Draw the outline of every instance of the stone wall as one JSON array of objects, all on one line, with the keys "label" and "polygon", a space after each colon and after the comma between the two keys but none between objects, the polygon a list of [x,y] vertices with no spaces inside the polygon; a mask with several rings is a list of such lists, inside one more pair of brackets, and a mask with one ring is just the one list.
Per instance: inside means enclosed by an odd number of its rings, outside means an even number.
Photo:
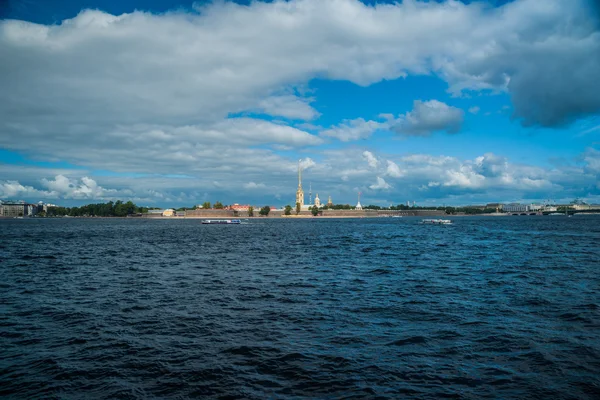
[{"label": "stone wall", "polygon": [[424,217],[435,216],[447,216],[444,210],[379,210],[377,212],[379,216],[390,216],[394,215],[407,216],[420,216]]},{"label": "stone wall", "polygon": [[236,213],[232,210],[216,209],[198,209],[194,210],[186,210],[186,218],[233,218],[242,217],[244,214],[247,218],[247,212],[240,212]]}]

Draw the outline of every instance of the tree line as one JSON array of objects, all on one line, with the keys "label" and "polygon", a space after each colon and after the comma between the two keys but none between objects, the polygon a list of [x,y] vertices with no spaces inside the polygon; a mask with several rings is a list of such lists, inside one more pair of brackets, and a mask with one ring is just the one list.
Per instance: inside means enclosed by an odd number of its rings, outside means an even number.
[{"label": "tree line", "polygon": [[47,212],[38,213],[39,216],[46,216],[50,217],[57,216],[70,216],[74,217],[85,216],[108,217],[125,217],[131,214],[147,213],[150,208],[146,207],[140,207],[130,201],[125,203],[119,200],[114,202],[90,204],[77,207],[48,207]]},{"label": "tree line", "polygon": [[[131,201],[124,202],[120,200],[114,202],[90,204],[77,207],[49,207],[46,212],[37,213],[40,216],[70,216],[74,217],[83,216],[110,217],[124,217],[131,214],[142,214],[156,208],[138,206]],[[397,210],[401,211],[410,210],[433,210],[444,211],[448,214],[462,213],[469,214],[476,214],[493,213],[497,210],[493,208],[459,207],[440,206],[434,207],[408,206],[401,204],[396,206],[384,207],[373,205],[366,205],[362,209],[377,210]],[[321,207],[312,206],[309,211],[315,216],[324,210],[354,210],[356,207],[348,204],[335,204],[329,206],[325,205]],[[202,209],[223,209],[227,207],[218,201],[213,204],[205,201],[202,205]],[[297,203],[295,209],[288,205],[284,206],[284,215],[290,215],[295,211],[296,215],[300,214],[301,206]],[[261,216],[268,216],[271,210],[269,206],[264,206],[257,213]],[[188,209],[196,209],[201,207],[194,206],[187,208],[178,208],[177,211],[184,211]],[[250,217],[254,216],[254,208],[250,207],[248,213]]]}]

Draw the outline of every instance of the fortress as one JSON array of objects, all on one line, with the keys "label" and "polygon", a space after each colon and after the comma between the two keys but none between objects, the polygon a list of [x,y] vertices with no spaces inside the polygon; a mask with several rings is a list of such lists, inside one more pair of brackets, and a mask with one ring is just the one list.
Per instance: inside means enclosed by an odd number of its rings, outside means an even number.
[{"label": "fortress", "polygon": [[[312,201],[312,189],[309,189],[309,204],[305,204],[304,191],[302,187],[302,172],[301,159],[298,162],[298,187],[296,191],[296,200],[294,204],[300,204],[301,211],[309,211],[313,206],[322,207],[323,205],[317,192],[313,204]],[[332,206],[333,204],[330,195],[328,198],[327,206]]]}]

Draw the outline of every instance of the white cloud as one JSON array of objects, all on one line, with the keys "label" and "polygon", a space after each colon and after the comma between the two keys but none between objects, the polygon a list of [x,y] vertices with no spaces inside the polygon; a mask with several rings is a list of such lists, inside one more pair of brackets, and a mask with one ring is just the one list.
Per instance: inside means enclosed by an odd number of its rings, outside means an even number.
[{"label": "white cloud", "polygon": [[308,158],[302,159],[300,161],[300,165],[303,170],[305,170],[313,167],[317,165],[314,160],[310,159],[312,158],[306,157]]},{"label": "white cloud", "polygon": [[43,197],[44,198],[56,198],[56,193],[40,190],[35,188],[31,186],[25,186],[17,181],[10,180],[8,181],[0,181],[0,198],[5,199],[17,200],[23,198]]},{"label": "white cloud", "polygon": [[29,185],[24,185],[16,181],[0,181],[0,198],[6,198],[23,197],[29,199],[68,199],[109,200],[121,197],[126,198],[130,197],[134,194],[129,190],[106,189],[98,185],[95,180],[85,176],[79,179],[72,179],[62,175],[58,175],[51,179],[41,178],[41,186],[45,189],[39,189]]},{"label": "white cloud", "polygon": [[450,106],[442,102],[435,100],[425,101],[415,100],[413,104],[413,110],[401,116],[392,129],[399,133],[406,135],[422,136],[426,136],[436,131],[445,131],[449,133],[459,133],[464,119],[464,111],[458,108]]},{"label": "white cloud", "polygon": [[372,168],[376,168],[378,166],[379,162],[377,158],[369,151],[364,151],[362,154],[363,158],[367,161],[368,165]]},{"label": "white cloud", "polygon": [[259,105],[259,109],[270,115],[279,116],[292,119],[307,120],[312,120],[320,115],[315,109],[310,106],[307,99],[302,99],[292,95],[288,95],[284,96],[272,96],[260,101]]},{"label": "white cloud", "polygon": [[128,197],[132,194],[128,191],[120,191],[113,189],[106,189],[98,185],[95,180],[85,176],[81,178],[79,182],[76,180],[68,178],[62,175],[57,175],[54,180],[44,179],[41,180],[43,186],[58,194],[61,198],[70,199],[110,199],[117,198],[119,195]]},{"label": "white cloud", "polygon": [[[460,159],[455,157],[423,154],[396,155],[394,161],[388,160],[389,154],[370,152],[377,160],[387,160],[373,168],[365,162],[356,162],[363,157],[364,149],[351,148],[324,151],[319,154],[319,164],[306,157],[301,162],[307,167],[303,173],[304,183],[312,182],[313,191],[325,195],[332,195],[336,202],[354,201],[356,191],[363,191],[365,203],[379,204],[385,197],[395,204],[406,200],[431,201],[442,199],[448,204],[463,204],[527,198],[534,199],[572,199],[577,197],[600,202],[600,152],[589,148],[580,158],[581,164],[574,163],[554,168],[545,168],[513,163],[505,157],[490,153],[471,159]],[[0,175],[17,177],[11,181],[0,181],[0,198],[34,201],[56,199],[59,204],[70,201],[91,202],[121,199],[134,201],[138,204],[157,204],[161,206],[188,206],[199,202],[220,200],[225,203],[292,204],[297,184],[297,162],[286,160],[280,157],[264,157],[261,153],[233,154],[228,163],[212,167],[210,173],[199,172],[195,177],[173,177],[157,175],[140,176],[92,176],[86,171],[71,170],[70,176],[63,172],[52,178],[38,179],[39,174],[44,172],[32,167],[12,167],[0,164]],[[244,179],[231,179],[232,171],[245,170]],[[395,185],[388,179],[401,179],[401,184]],[[261,190],[267,183],[268,190]]]},{"label": "white cloud", "polygon": [[325,130],[321,131],[321,136],[336,138],[344,142],[369,138],[377,129],[384,129],[388,126],[383,123],[371,120],[367,121],[362,118],[344,121],[338,125]]},{"label": "white cloud", "polygon": [[[213,2],[192,13],[180,11],[157,14],[138,12],[116,16],[88,9],[72,19],[48,26],[21,21],[0,20],[0,148],[18,151],[34,160],[61,161],[85,167],[66,195],[87,198],[110,188],[125,191],[130,187],[142,198],[155,198],[150,189],[167,199],[178,199],[182,189],[191,197],[228,191],[237,195],[246,182],[269,182],[269,188],[285,194],[291,180],[295,189],[296,156],[277,155],[272,149],[305,153],[306,147],[323,145],[323,136],[349,141],[365,138],[397,121],[390,115],[380,116],[386,120],[353,119],[336,123],[318,136],[280,123],[236,116],[257,112],[295,120],[311,120],[327,109],[316,110],[319,93],[307,88],[312,79],[346,80],[361,85],[417,74],[435,75],[448,82],[452,94],[458,96],[480,89],[510,94],[513,113],[526,124],[559,125],[583,115],[600,112],[600,59],[589,55],[600,54],[600,34],[587,0],[516,0],[496,9],[481,3],[403,1],[396,4],[369,6],[355,0],[290,0],[239,5],[229,2]],[[598,181],[595,157],[591,152],[581,168],[556,171],[498,163],[487,157],[481,161],[424,155],[391,156],[408,186],[395,185],[396,195],[433,181],[441,184],[429,190],[454,191],[530,190],[544,180],[562,188],[595,188]],[[320,164],[310,166],[310,173],[341,195],[352,184],[367,188],[377,176],[396,178],[399,172],[387,162],[370,168],[355,165],[364,149],[345,150],[336,154],[312,147]],[[401,120],[410,134],[423,134],[438,129],[456,131],[460,125],[457,111],[442,102],[421,102]],[[0,164],[1,176],[24,187],[10,189],[10,193],[33,189],[50,192],[33,177],[67,175],[63,173],[32,174],[24,181],[22,167],[9,169]],[[146,174],[143,179],[103,178],[87,173],[93,169]],[[195,179],[166,179],[163,175],[184,173]],[[97,187],[81,178],[92,177]]]},{"label": "white cloud", "polygon": [[[106,159],[118,171],[157,172],[201,167],[212,158],[198,157],[198,150],[233,153],[255,143],[294,146],[319,145],[321,139],[300,130],[246,119],[226,120],[228,116],[257,110],[290,119],[311,119],[318,115],[302,87],[313,78],[347,80],[362,85],[413,74],[434,74],[447,81],[453,94],[474,90],[508,91],[514,103],[514,114],[528,124],[556,125],[600,110],[600,59],[588,55],[600,53],[600,35],[586,0],[560,1],[517,0],[495,9],[478,3],[405,1],[401,3],[368,6],[356,0],[290,0],[239,5],[227,2],[212,2],[191,13],[180,11],[157,14],[137,12],[115,16],[95,10],[85,10],[75,17],[58,24],[44,25],[12,20],[0,20],[0,52],[3,61],[0,76],[0,130],[0,146],[35,156],[99,168]],[[406,130],[411,134],[423,134],[432,129],[457,130],[458,114],[429,101],[406,115]],[[342,122],[321,134],[349,141],[368,137],[384,123],[359,119]]]},{"label": "white cloud", "polygon": [[390,189],[391,187],[383,178],[379,177],[377,177],[377,181],[376,183],[369,186],[369,188],[375,190]]},{"label": "white cloud", "polygon": [[398,165],[392,161],[388,160],[387,161],[387,169],[386,173],[390,176],[395,178],[399,178],[403,176],[404,176],[404,172],[400,169]]},{"label": "white cloud", "polygon": [[469,113],[474,114],[478,114],[480,110],[480,107],[478,106],[473,106],[468,109],[468,111]]}]

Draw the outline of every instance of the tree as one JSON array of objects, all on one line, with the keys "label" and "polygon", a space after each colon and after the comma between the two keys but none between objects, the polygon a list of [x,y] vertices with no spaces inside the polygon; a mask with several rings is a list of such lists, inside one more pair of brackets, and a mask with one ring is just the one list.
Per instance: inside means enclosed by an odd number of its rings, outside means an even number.
[{"label": "tree", "polygon": [[311,212],[313,216],[317,216],[319,213],[319,208],[315,205],[313,205],[312,209],[311,207]]},{"label": "tree", "polygon": [[284,214],[287,215],[291,215],[292,207],[290,205],[286,205],[285,208]]},{"label": "tree", "polygon": [[296,215],[300,215],[299,214],[301,210],[301,205],[298,201],[296,204]]},{"label": "tree", "polygon": [[263,206],[259,212],[259,215],[267,217],[271,210],[269,206],[264,206],[264,208]]},{"label": "tree", "polygon": [[209,202],[205,202],[202,204],[202,208],[205,209],[210,209],[211,207],[211,203]]},{"label": "tree", "polygon": [[248,211],[248,215],[249,217],[253,217],[254,216],[253,211],[254,213],[254,208],[251,206],[249,206]]},{"label": "tree", "polygon": [[214,208],[217,209],[222,209],[224,208],[222,203],[218,201],[216,203],[215,201]]}]

